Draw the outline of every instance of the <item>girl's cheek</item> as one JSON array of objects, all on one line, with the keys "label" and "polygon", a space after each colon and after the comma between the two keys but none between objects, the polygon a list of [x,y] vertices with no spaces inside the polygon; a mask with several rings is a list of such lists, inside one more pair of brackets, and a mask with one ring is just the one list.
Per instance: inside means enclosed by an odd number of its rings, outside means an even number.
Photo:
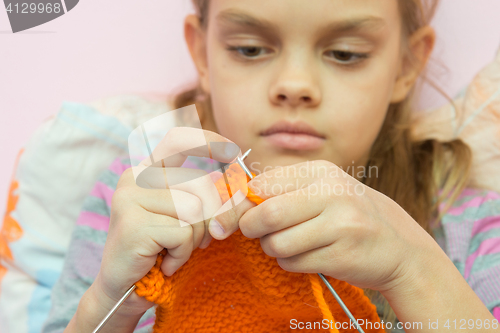
[{"label": "girl's cheek", "polygon": [[325,94],[324,106],[325,110],[331,110],[330,112],[325,111],[325,115],[328,115],[328,127],[331,139],[335,149],[341,154],[343,160],[338,163],[347,164],[351,164],[353,160],[358,161],[367,156],[379,132],[387,113],[389,94],[392,84],[388,77],[372,72],[365,75],[362,82],[357,82],[351,79],[348,84],[335,84],[336,89],[332,88],[332,94]]}]

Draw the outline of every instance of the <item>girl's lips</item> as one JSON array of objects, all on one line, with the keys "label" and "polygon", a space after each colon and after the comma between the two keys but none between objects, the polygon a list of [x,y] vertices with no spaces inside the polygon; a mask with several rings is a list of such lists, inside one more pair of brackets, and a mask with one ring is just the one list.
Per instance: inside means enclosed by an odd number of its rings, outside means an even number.
[{"label": "girl's lips", "polygon": [[321,148],[324,143],[325,139],[315,136],[307,134],[300,133],[279,132],[263,136],[268,142],[275,146],[288,149],[295,150],[312,150],[316,149]]}]

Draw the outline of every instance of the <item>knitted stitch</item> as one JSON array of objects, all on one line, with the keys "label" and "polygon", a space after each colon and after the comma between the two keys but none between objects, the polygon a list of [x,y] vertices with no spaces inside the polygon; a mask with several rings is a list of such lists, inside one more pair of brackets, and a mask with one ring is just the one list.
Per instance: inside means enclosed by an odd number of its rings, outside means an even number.
[{"label": "knitted stitch", "polygon": [[[314,274],[293,273],[283,270],[277,263],[276,259],[265,254],[260,245],[260,240],[245,238],[239,229],[223,241],[215,241],[206,249],[195,249],[192,253],[191,258],[170,277],[164,275],[160,267],[167,250],[160,252],[154,266],[146,276],[136,283],[136,293],[157,304],[154,333],[201,332],[291,332],[293,323],[310,323],[312,327],[304,326],[303,332],[340,332],[335,327],[336,321],[341,332],[357,332],[347,316],[329,292],[324,295],[318,275]],[[361,325],[366,332],[384,332],[375,307],[361,289],[330,277],[326,277],[356,319],[364,321]],[[225,183],[224,176],[215,183],[224,204],[239,189],[244,190],[249,179],[244,173],[240,166],[234,163],[225,171],[229,184]],[[265,201],[248,190],[247,198],[258,205]]]}]

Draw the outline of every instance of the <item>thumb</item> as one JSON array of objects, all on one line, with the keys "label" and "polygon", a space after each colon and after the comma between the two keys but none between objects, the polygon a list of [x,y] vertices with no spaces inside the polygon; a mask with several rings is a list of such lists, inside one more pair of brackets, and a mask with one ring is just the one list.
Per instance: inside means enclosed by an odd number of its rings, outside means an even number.
[{"label": "thumb", "polygon": [[209,231],[213,238],[220,240],[222,240],[228,237],[237,230],[239,229],[239,221],[243,214],[251,208],[256,206],[256,204],[249,200],[245,194],[240,189],[228,200],[219,208],[212,219],[210,219],[208,227]]}]

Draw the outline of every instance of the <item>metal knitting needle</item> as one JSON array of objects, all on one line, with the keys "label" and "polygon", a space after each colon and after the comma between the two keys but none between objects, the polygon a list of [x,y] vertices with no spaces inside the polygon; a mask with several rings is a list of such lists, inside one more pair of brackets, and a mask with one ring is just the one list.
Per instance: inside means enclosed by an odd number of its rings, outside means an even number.
[{"label": "metal knitting needle", "polygon": [[[358,323],[345,304],[336,292],[329,282],[324,276],[322,273],[317,273],[326,285],[341,307],[346,314],[354,324],[359,333],[364,333],[364,332]],[[240,159],[238,156],[237,161],[238,163],[249,177],[252,179],[254,178],[250,171],[247,168],[243,161],[248,155],[250,153],[251,149],[249,149]]]},{"label": "metal knitting needle", "polygon": [[247,168],[243,161],[248,156],[251,151],[251,149],[249,149],[243,154],[241,158],[239,156],[237,159],[237,163],[240,165],[247,175],[249,175],[250,179],[253,179],[253,177],[251,173]]},{"label": "metal knitting needle", "polygon": [[341,299],[340,297],[335,291],[329,282],[323,275],[322,273],[318,273],[318,274],[326,285],[339,304],[343,310],[354,324],[359,333],[364,333],[364,332],[354,317]]},{"label": "metal knitting needle", "polygon": [[107,322],[118,309],[132,293],[135,289],[136,287],[135,283],[132,287],[131,286],[122,298],[121,298],[109,312],[106,316],[99,324],[93,332],[94,333],[98,333]]}]

